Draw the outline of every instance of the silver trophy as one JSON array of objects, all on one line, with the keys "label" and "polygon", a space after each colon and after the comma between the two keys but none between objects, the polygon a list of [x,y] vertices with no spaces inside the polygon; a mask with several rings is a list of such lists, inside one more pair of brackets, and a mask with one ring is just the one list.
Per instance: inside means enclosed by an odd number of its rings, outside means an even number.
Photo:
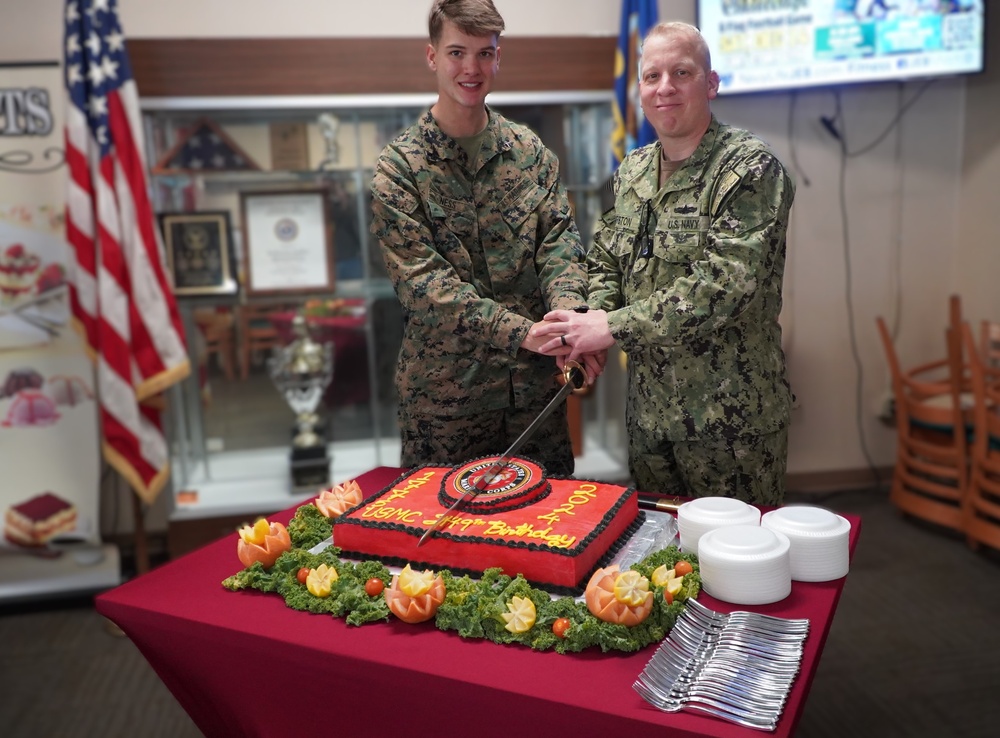
[{"label": "silver trophy", "polygon": [[340,119],[332,113],[323,113],[318,116],[318,124],[324,141],[325,149],[324,157],[318,166],[319,170],[333,169],[340,161],[340,150],[338,138],[340,126]]},{"label": "silver trophy", "polygon": [[292,321],[294,339],[288,345],[276,350],[268,362],[269,373],[273,382],[295,414],[290,462],[294,488],[321,486],[328,485],[330,475],[327,434],[321,426],[317,410],[333,377],[333,345],[329,343],[318,343],[311,338],[305,316],[297,312]]}]

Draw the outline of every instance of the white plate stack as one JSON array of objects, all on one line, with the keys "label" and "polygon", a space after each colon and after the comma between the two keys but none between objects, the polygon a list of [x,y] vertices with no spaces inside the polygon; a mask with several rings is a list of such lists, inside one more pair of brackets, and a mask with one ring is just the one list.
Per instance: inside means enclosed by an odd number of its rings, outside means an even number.
[{"label": "white plate stack", "polygon": [[701,535],[698,546],[698,557],[702,582],[706,592],[717,599],[734,604],[749,605],[769,604],[783,599],[791,593],[790,540],[783,533],[754,524],[716,528]]},{"label": "white plate stack", "polygon": [[849,546],[850,524],[845,518],[820,507],[801,505],[790,505],[765,513],[761,520],[761,526],[785,534],[792,545],[790,554],[792,579],[805,582],[819,582],[837,579],[847,575],[849,567]]},{"label": "white plate stack", "polygon": [[761,514],[759,509],[743,501],[733,498],[711,496],[699,498],[686,502],[679,506],[677,516],[681,550],[690,553],[697,553],[699,540],[701,536],[709,531],[720,527],[738,525],[759,525]]}]

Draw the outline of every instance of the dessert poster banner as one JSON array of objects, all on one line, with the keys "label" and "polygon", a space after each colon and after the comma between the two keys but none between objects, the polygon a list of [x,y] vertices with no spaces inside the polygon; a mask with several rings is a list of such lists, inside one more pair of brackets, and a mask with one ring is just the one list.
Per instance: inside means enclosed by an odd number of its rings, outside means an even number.
[{"label": "dessert poster banner", "polygon": [[53,64],[0,66],[0,467],[3,471],[0,500],[4,529],[0,547],[47,545],[59,536],[98,542],[99,466],[98,415],[95,403],[93,370],[80,339],[70,325],[66,281],[67,247],[64,236],[65,166],[64,159],[62,69]]}]

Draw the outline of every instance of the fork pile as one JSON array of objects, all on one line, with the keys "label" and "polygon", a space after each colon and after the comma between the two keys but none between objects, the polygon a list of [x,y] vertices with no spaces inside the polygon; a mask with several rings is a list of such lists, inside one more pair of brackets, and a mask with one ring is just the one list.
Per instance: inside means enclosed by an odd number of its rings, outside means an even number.
[{"label": "fork pile", "polygon": [[644,699],[659,709],[670,712],[686,709],[696,710],[754,729],[774,731],[792,684],[800,668],[803,645],[808,633],[809,619],[785,619],[749,612],[717,613],[690,599],[669,635],[657,650],[633,686]]}]

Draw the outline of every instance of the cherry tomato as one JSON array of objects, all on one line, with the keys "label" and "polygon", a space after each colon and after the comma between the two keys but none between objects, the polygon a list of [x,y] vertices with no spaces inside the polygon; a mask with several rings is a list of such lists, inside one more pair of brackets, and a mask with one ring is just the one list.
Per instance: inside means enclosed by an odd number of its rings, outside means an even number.
[{"label": "cherry tomato", "polygon": [[297,580],[302,584],[305,584],[310,571],[309,567],[302,567],[297,571],[296,576]]},{"label": "cherry tomato", "polygon": [[673,596],[665,587],[663,590],[663,598],[667,605],[673,604]]},{"label": "cherry tomato", "polygon": [[384,582],[379,578],[374,578],[374,577],[367,580],[364,586],[366,593],[371,597],[376,597],[381,594],[384,588]]},{"label": "cherry tomato", "polygon": [[692,572],[693,568],[690,562],[684,560],[680,560],[673,566],[676,576],[680,577]]},{"label": "cherry tomato", "polygon": [[571,625],[571,622],[568,618],[562,617],[555,620],[552,626],[552,630],[555,636],[559,638],[565,638],[567,632]]}]

